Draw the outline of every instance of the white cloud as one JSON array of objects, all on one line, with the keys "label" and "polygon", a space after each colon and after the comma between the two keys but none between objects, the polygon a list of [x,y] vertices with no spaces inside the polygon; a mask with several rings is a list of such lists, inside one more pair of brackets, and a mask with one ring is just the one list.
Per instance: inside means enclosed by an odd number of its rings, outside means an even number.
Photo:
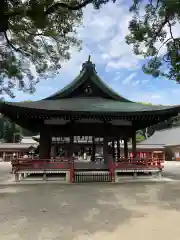
[{"label": "white cloud", "polygon": [[124,79],[122,83],[124,84],[128,84],[132,82],[133,78],[138,74],[135,72],[132,73]]},{"label": "white cloud", "polygon": [[150,97],[153,99],[157,99],[161,98],[161,96],[156,94],[154,94]]},{"label": "white cloud", "polygon": [[99,57],[103,63],[106,62],[106,70],[110,69],[123,69],[136,68],[138,67],[138,63],[141,58],[134,55],[132,51],[132,46],[127,45],[125,42],[125,37],[128,33],[128,24],[132,16],[131,15],[128,10],[128,6],[123,4],[117,4],[109,3],[102,8],[98,11],[93,10],[89,5],[84,12],[84,23],[83,27],[81,27],[79,31],[79,35],[83,40],[85,42],[85,46],[88,47],[89,43],[96,44],[95,49],[97,49],[99,53]]},{"label": "white cloud", "polygon": [[[142,58],[134,55],[132,51],[132,47],[125,43],[125,37],[128,32],[128,23],[131,18],[131,14],[129,13],[127,5],[121,4],[121,0],[119,0],[118,4],[108,3],[98,11],[93,9],[92,6],[88,6],[84,11],[84,16],[83,25],[78,30],[78,37],[83,40],[83,48],[81,52],[77,52],[77,49],[71,49],[72,57],[70,61],[62,64],[62,68],[57,78],[44,82],[42,81],[37,87],[37,91],[35,95],[31,96],[23,94],[18,94],[16,100],[31,99],[39,99],[47,96],[57,91],[76,77],[80,70],[83,62],[87,61],[89,53],[97,67],[97,71],[101,70],[105,74],[111,75],[107,83],[111,86],[118,92],[127,97],[135,101],[151,102],[155,104],[161,103],[170,104],[177,101],[179,97],[179,92],[172,92],[177,88],[173,87],[174,90],[170,90],[172,97],[169,97],[169,93],[165,93],[164,91],[157,88],[152,89],[149,83],[150,80],[144,79],[140,79],[136,70],[141,68],[141,62]],[[149,86],[149,89],[145,91],[141,87],[147,85]],[[42,90],[46,88],[46,92]],[[129,85],[127,89],[127,84]]]}]

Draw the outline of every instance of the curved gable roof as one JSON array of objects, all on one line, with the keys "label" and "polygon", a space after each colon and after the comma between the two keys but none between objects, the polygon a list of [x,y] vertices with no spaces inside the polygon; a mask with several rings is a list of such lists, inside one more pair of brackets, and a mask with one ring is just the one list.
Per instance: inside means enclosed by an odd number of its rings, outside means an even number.
[{"label": "curved gable roof", "polygon": [[90,60],[90,56],[88,60],[88,61],[82,64],[82,70],[81,70],[79,75],[69,84],[64,87],[63,89],[48,97],[43,100],[55,100],[64,98],[68,98],[70,94],[81,86],[85,83],[92,83],[103,92],[104,92],[106,96],[105,98],[111,99],[112,100],[116,100],[124,102],[131,102],[131,103],[133,102],[121,96],[117,93],[114,90],[104,83],[98,75],[95,69],[95,64],[93,64]]}]

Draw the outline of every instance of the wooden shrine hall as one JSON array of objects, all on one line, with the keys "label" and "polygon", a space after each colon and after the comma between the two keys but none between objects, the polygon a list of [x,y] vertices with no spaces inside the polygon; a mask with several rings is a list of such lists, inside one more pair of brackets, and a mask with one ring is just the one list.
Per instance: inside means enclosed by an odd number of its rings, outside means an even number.
[{"label": "wooden shrine hall", "polygon": [[[39,101],[29,102],[4,102],[0,103],[0,110],[2,114],[21,126],[29,130],[36,132],[40,132],[39,146],[39,157],[35,159],[16,159],[13,164],[16,180],[24,179],[33,174],[42,175],[42,179],[47,180],[51,178],[53,174],[59,174],[60,178],[67,182],[102,181],[114,182],[121,178],[121,173],[126,172],[133,173],[133,177],[137,176],[139,172],[155,172],[159,173],[162,168],[159,158],[152,165],[152,159],[137,159],[136,152],[136,131],[155,124],[177,115],[179,111],[179,106],[149,106],[133,102],[119,95],[111,89],[101,80],[96,71],[95,65],[91,61],[89,56],[89,60],[82,64],[82,68],[78,76],[71,83],[61,90],[51,96]],[[74,159],[73,154],[75,145],[74,136],[92,136],[92,153],[91,162],[78,162]],[[68,151],[66,156],[62,158],[57,156],[52,146],[52,138],[56,137],[68,137]],[[103,163],[97,163],[95,158],[96,146],[95,143],[97,138],[103,139],[102,143],[103,147]],[[108,152],[108,144],[114,145],[115,141],[117,144],[117,157],[114,156],[114,151]],[[132,157],[128,158],[128,142],[131,138],[132,146]],[[120,140],[124,141],[124,157],[121,159],[120,146]]]}]

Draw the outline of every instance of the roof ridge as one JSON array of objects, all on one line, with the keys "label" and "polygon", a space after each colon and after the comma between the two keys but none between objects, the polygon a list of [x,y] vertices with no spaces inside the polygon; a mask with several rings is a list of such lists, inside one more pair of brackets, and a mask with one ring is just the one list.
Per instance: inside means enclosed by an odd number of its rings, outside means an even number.
[{"label": "roof ridge", "polygon": [[99,76],[96,71],[95,66],[90,59],[90,55],[87,61],[82,64],[82,68],[80,71],[80,72],[77,77],[63,88],[52,95],[42,100],[53,100],[57,99],[68,98],[69,94],[70,94],[77,89],[83,84],[89,81],[89,80],[93,82],[105,95],[104,99],[105,98],[110,98],[110,99],[124,102],[128,102],[133,103],[133,102],[122,96],[106,84]]}]

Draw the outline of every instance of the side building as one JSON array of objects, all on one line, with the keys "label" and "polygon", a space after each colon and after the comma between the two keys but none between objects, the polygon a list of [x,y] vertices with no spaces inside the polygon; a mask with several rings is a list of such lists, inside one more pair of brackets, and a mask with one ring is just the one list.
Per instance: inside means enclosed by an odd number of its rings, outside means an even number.
[{"label": "side building", "polygon": [[156,131],[155,132],[152,136],[145,140],[140,143],[143,145],[151,145],[153,144],[160,147],[163,147],[166,155],[166,160],[180,160],[180,127],[175,127],[171,128],[162,130]]}]

